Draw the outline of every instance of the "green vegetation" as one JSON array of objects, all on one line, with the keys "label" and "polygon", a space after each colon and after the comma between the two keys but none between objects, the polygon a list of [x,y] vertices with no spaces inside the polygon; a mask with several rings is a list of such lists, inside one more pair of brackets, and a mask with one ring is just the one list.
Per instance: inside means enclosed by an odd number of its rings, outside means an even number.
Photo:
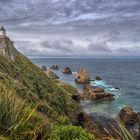
[{"label": "green vegetation", "polygon": [[119,129],[114,128],[115,132],[115,133],[119,139],[126,140],[135,140],[135,138],[131,132],[127,130],[125,126],[121,124],[119,124]]},{"label": "green vegetation", "polygon": [[56,82],[48,78],[44,72],[36,66],[24,56],[15,50],[15,62],[9,59],[4,56],[0,55],[0,112],[2,112],[0,115],[0,140],[38,140],[36,139],[44,140],[49,139],[52,131],[51,129],[51,125],[56,123],[62,125],[60,126],[66,125],[70,125],[73,120],[78,118],[72,117],[80,112],[80,107],[71,97],[75,89],[69,85],[61,86],[56,84]]},{"label": "green vegetation", "polygon": [[120,124],[117,125],[119,126],[112,126],[112,127],[114,134],[113,135],[108,132],[109,131],[105,129],[105,130],[109,135],[111,137],[106,139],[110,140],[136,140],[135,136],[131,133],[132,132],[128,130],[125,126],[126,125],[124,125],[120,123]]},{"label": "green vegetation", "polygon": [[42,110],[44,114],[48,114],[50,118],[52,115],[53,119],[55,113],[57,119],[58,115],[63,115],[70,116],[73,112],[77,113],[78,108],[79,109],[77,104],[72,100],[70,95],[66,92],[61,87],[57,86],[55,82],[47,77],[43,71],[33,64],[25,57],[17,52],[16,54],[16,58],[15,62],[13,62],[9,59],[6,58],[2,56],[0,56],[0,81],[4,83],[5,84],[7,88],[12,88],[11,87],[16,89],[16,93],[27,102],[29,102],[32,107],[35,107],[38,103],[38,111]]},{"label": "green vegetation", "polygon": [[73,86],[66,83],[60,81],[56,81],[56,84],[60,87],[66,91],[64,92],[66,92],[71,95],[76,94],[78,93],[77,89]]},{"label": "green vegetation", "polygon": [[[33,137],[37,137],[40,132],[43,128],[44,123],[42,119],[36,115],[36,109],[31,108],[26,105],[25,101],[17,96],[15,91],[6,89],[4,85],[1,82],[0,84],[0,92],[1,90],[0,99],[0,133],[1,137],[0,138],[1,140],[8,139],[18,140],[19,139],[32,140]],[[40,131],[36,131],[36,130],[39,126],[40,127]]]},{"label": "green vegetation", "polygon": [[59,126],[54,126],[53,129],[51,136],[51,138],[49,139],[54,140],[95,140],[94,136],[86,132],[83,128],[71,125],[61,126],[61,125]]},{"label": "green vegetation", "polygon": [[38,107],[34,108],[29,107],[25,100],[17,96],[15,91],[7,89],[1,82],[0,85],[0,93],[1,91],[0,98],[0,112],[2,112],[0,115],[0,136],[1,134],[0,140],[28,140],[38,140],[36,139],[44,140],[48,139],[53,140],[58,140],[62,138],[62,136],[64,140],[67,140],[67,138],[70,138],[70,140],[78,139],[79,140],[83,138],[88,140],[92,140],[94,137],[86,132],[83,128],[74,126],[72,126],[70,121],[68,117],[64,116],[60,116],[51,124],[55,123],[56,124],[51,131],[51,127],[52,126],[48,127],[50,124],[44,121],[42,117],[38,115],[37,108]]}]

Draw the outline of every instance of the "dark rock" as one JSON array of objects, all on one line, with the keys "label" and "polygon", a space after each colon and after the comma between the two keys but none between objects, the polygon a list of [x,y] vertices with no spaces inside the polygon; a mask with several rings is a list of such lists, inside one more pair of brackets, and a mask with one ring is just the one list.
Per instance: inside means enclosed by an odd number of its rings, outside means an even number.
[{"label": "dark rock", "polygon": [[68,74],[72,74],[72,72],[70,68],[71,67],[65,67],[63,71],[63,73]]},{"label": "dark rock", "polygon": [[94,123],[95,123],[99,126],[100,130],[104,131],[105,129],[109,132],[108,133],[115,137],[116,132],[115,132],[114,128],[117,130],[119,130],[118,124],[118,120],[110,117],[111,116],[106,115],[106,114],[92,113],[91,115]]},{"label": "dark rock", "polygon": [[59,70],[59,66],[57,65],[52,65],[50,68],[53,70]]},{"label": "dark rock", "polygon": [[86,71],[88,70],[83,69],[79,69],[81,70],[77,71],[76,75],[75,82],[81,84],[90,84],[90,77],[88,72]]},{"label": "dark rock", "polygon": [[115,89],[119,90],[120,88],[119,87],[115,87]]},{"label": "dark rock", "polygon": [[85,121],[84,117],[84,113],[82,112],[78,114],[78,125],[83,125],[84,123],[84,119]]},{"label": "dark rock", "polygon": [[45,65],[43,65],[42,68],[42,70],[47,71],[47,69]]},{"label": "dark rock", "polygon": [[122,108],[119,114],[119,118],[121,122],[122,121],[125,125],[133,125],[139,122],[139,117],[138,113],[137,113],[130,107],[125,107],[123,108]]},{"label": "dark rock", "polygon": [[100,81],[101,80],[103,79],[99,76],[96,76],[95,79],[96,80]]},{"label": "dark rock", "polygon": [[54,79],[59,79],[59,75],[58,77],[53,71],[49,70],[48,70],[45,72],[49,78]]},{"label": "dark rock", "polygon": [[74,95],[72,95],[72,99],[78,102],[80,102],[80,95],[78,94]]}]

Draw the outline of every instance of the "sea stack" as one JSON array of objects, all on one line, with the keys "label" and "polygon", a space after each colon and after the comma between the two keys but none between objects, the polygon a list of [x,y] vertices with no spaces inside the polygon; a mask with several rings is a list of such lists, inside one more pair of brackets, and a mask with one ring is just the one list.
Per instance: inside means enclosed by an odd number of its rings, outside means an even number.
[{"label": "sea stack", "polygon": [[90,84],[90,78],[89,74],[86,69],[81,69],[77,71],[75,79],[75,82],[81,84]]},{"label": "sea stack", "polygon": [[52,65],[50,68],[53,70],[59,70],[59,66],[57,65]]},{"label": "sea stack", "polygon": [[97,76],[96,75],[95,80],[100,81],[103,79],[99,76]]},{"label": "sea stack", "polygon": [[72,74],[72,72],[70,68],[71,67],[65,67],[63,71],[64,74]]}]

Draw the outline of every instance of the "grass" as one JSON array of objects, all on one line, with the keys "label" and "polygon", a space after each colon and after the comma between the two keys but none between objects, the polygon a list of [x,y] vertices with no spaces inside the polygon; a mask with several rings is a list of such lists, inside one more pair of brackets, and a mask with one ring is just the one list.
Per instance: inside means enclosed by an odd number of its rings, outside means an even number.
[{"label": "grass", "polygon": [[[44,124],[42,120],[37,116],[35,115],[36,110],[35,108],[33,109],[25,104],[25,101],[17,96],[14,90],[9,90],[5,88],[3,84],[0,84],[0,124],[0,136],[1,134],[0,140],[12,139],[16,140],[20,139],[27,140],[31,140],[36,137],[37,137],[40,132],[42,129]],[[39,129],[39,131],[36,130]]]},{"label": "grass", "polygon": [[[82,128],[71,125],[71,123],[68,117],[64,116],[57,116],[59,117],[55,119],[54,123],[57,123],[57,126],[53,127],[52,132],[53,133],[49,133],[47,128],[46,127],[47,124],[43,121],[41,117],[38,116],[36,112],[37,112],[38,104],[36,108],[31,108],[26,102],[26,101],[21,98],[17,96],[15,90],[10,90],[5,87],[1,82],[0,84],[0,134],[0,140],[39,140],[37,139],[44,140],[48,140],[46,139],[55,140],[66,140],[70,138],[70,140],[79,140],[83,138],[86,140],[93,140],[94,137],[88,133]],[[60,138],[64,137],[63,138],[63,139]]]},{"label": "grass", "polygon": [[108,130],[105,129],[105,131],[109,134],[110,138],[110,140],[136,140],[135,136],[122,124],[120,124],[122,123],[118,124],[117,128],[113,126],[112,126],[114,133],[115,136],[111,135],[108,131]]},{"label": "grass", "polygon": [[126,128],[124,125],[120,124],[119,126],[119,130],[115,129],[116,131],[116,133],[120,139],[125,140],[136,140],[132,133],[128,130]]},{"label": "grass", "polygon": [[64,90],[66,90],[64,91],[71,95],[76,94],[78,93],[77,89],[73,86],[64,82],[58,81],[55,83]]},{"label": "grass", "polygon": [[[11,60],[4,57],[0,55],[0,81],[8,88],[12,88],[16,89],[16,94],[27,102],[33,107],[36,107],[37,103],[38,105],[43,104],[43,113],[47,115],[48,113],[50,118],[57,118],[57,116],[58,115],[54,116],[55,114],[61,115],[72,116],[70,115],[74,113],[78,114],[77,110],[81,110],[80,109],[77,104],[71,98],[71,94],[74,90],[72,88],[68,88],[64,89],[60,86],[56,84],[53,80],[49,79],[43,71],[33,64],[33,63],[20,53],[16,52],[16,58],[15,62],[12,62]],[[70,95],[67,93],[71,91]]]},{"label": "grass", "polygon": [[8,131],[16,124],[19,118],[19,117],[22,113],[24,106],[24,101],[18,98],[14,92],[6,90],[5,87],[1,87],[0,102],[0,126],[1,130],[6,131],[4,130]]}]

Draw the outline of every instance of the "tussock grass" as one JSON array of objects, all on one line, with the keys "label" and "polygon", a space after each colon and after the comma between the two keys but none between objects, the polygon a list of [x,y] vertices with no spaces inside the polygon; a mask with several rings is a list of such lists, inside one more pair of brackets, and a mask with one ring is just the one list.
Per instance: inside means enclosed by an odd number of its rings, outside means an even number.
[{"label": "tussock grass", "polygon": [[0,116],[0,129],[4,131],[9,131],[19,120],[20,115],[21,115],[24,108],[24,101],[17,97],[15,93],[14,92],[14,91],[7,90],[4,86],[2,87],[1,85],[0,92],[0,113],[1,111]]},{"label": "tussock grass", "polygon": [[120,124],[119,126],[119,130],[115,129],[116,133],[121,140],[136,140],[132,133],[128,130],[126,128],[124,125]]},{"label": "tussock grass", "polygon": [[117,128],[113,126],[112,127],[112,128],[114,132],[115,137],[111,135],[108,131],[108,130],[105,129],[105,130],[108,134],[110,137],[110,139],[108,140],[136,140],[135,136],[124,126],[126,125],[124,125],[120,123],[121,124],[118,124]]},{"label": "tussock grass", "polygon": [[37,138],[39,134],[43,136],[41,137],[45,137],[42,131],[43,131],[44,123],[40,117],[36,116],[36,108],[32,109],[31,108],[29,105],[28,108],[26,103],[25,105],[25,101],[17,96],[14,90],[10,90],[5,88],[1,83],[0,86],[0,125],[0,140],[8,140],[8,138],[11,140],[11,139],[18,140],[18,139],[27,140],[37,139]]}]

